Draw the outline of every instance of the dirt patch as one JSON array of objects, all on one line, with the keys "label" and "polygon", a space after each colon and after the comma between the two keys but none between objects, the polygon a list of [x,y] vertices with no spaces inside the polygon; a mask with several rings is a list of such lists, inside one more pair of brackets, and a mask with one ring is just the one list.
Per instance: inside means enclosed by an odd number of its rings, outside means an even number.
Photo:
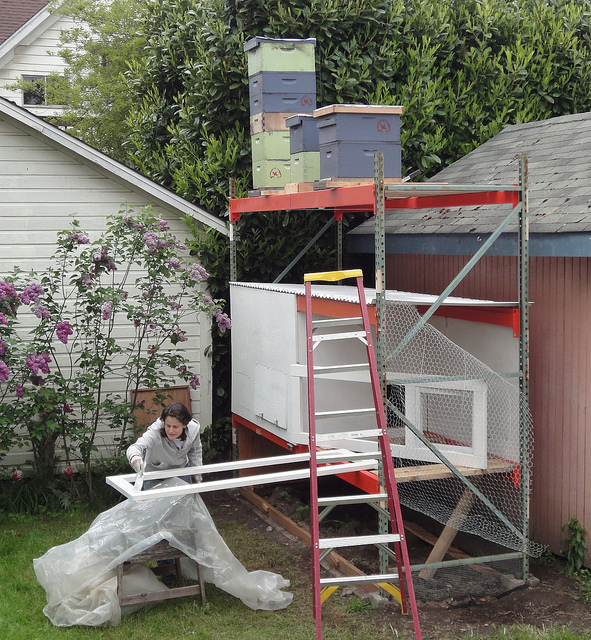
[{"label": "dirt patch", "polygon": [[[424,640],[456,639],[472,634],[489,635],[501,627],[516,625],[526,625],[539,629],[555,626],[568,628],[579,633],[591,631],[591,605],[583,601],[578,583],[564,573],[563,563],[541,564],[533,560],[531,564],[532,585],[512,589],[478,579],[477,588],[467,579],[463,590],[443,572],[439,572],[438,580],[425,587],[420,579],[415,579],[420,624]],[[207,494],[206,500],[217,522],[245,524],[276,540],[300,560],[302,573],[310,574],[310,552],[306,545],[273,522],[238,495],[229,495],[225,493]],[[386,625],[413,638],[413,625],[411,616],[402,616],[397,602],[387,602],[370,613],[371,618],[381,628]],[[297,521],[296,512],[299,516],[303,525],[307,519],[305,507],[282,489],[277,489],[274,497],[277,508],[283,507],[285,513]],[[339,597],[347,597],[351,590],[339,590]],[[499,579],[491,574],[490,581]],[[409,542],[409,553],[413,553]],[[451,596],[444,592],[448,588]]]}]

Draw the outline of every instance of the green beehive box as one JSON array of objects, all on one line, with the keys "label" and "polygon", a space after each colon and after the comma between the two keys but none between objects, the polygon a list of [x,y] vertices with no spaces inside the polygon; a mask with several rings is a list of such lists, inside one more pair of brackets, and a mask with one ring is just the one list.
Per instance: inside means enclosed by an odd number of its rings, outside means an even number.
[{"label": "green beehive box", "polygon": [[290,160],[290,135],[289,131],[266,131],[251,136],[252,156],[252,161],[258,161],[270,159]]},{"label": "green beehive box", "polygon": [[290,157],[290,166],[291,182],[314,182],[320,178],[320,152],[307,151],[293,154]]},{"label": "green beehive box", "polygon": [[314,53],[316,38],[300,39],[277,39],[258,36],[247,41],[244,45],[244,49],[247,53],[249,77],[261,72],[266,71],[315,72],[315,57]]},{"label": "green beehive box", "polygon": [[290,160],[271,160],[252,161],[253,185],[253,189],[280,189],[292,181],[290,178]]}]

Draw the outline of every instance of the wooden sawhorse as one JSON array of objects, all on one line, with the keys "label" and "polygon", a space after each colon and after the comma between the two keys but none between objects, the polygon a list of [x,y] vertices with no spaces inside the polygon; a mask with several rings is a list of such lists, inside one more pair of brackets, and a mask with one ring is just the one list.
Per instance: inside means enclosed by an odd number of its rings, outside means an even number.
[{"label": "wooden sawhorse", "polygon": [[162,540],[157,544],[134,556],[117,567],[117,593],[120,606],[160,601],[173,598],[195,595],[200,595],[202,604],[206,604],[205,586],[200,565],[195,561],[198,577],[198,584],[183,587],[169,588],[154,592],[125,596],[122,592],[122,578],[126,567],[138,564],[143,564],[165,560],[174,560],[172,564],[162,565],[150,568],[155,575],[164,575],[174,573],[179,581],[181,577],[180,564],[180,559],[187,556],[183,552],[169,544],[167,540]]}]

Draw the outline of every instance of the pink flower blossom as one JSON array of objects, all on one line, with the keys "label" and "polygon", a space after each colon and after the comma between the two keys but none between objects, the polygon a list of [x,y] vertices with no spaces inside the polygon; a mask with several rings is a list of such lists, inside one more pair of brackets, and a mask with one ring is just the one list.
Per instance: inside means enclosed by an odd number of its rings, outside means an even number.
[{"label": "pink flower blossom", "polygon": [[68,236],[68,240],[72,243],[81,244],[88,244],[90,241],[88,237],[81,232],[73,232]]},{"label": "pink flower blossom", "polygon": [[3,342],[5,341],[0,340],[0,356],[4,356],[6,349],[6,344]]},{"label": "pink flower blossom", "polygon": [[138,400],[140,401],[136,401],[135,406],[138,408],[144,408],[146,401],[144,400]]},{"label": "pink flower blossom", "polygon": [[189,272],[189,276],[195,281],[199,282],[210,277],[210,275],[200,264],[194,263],[191,267]]},{"label": "pink flower blossom", "polygon": [[8,322],[4,314],[0,312],[0,324],[8,325]]},{"label": "pink flower blossom", "polygon": [[175,270],[181,269],[181,264],[180,260],[176,257],[173,257],[168,259],[168,265],[173,269],[177,269]]},{"label": "pink flower blossom", "polygon": [[67,466],[63,471],[64,475],[65,475],[69,478],[71,478],[73,474],[73,471],[71,466]]},{"label": "pink flower blossom", "polygon": [[57,323],[56,328],[56,333],[58,338],[63,344],[67,344],[68,340],[68,336],[72,335],[73,331],[68,321],[64,321]]},{"label": "pink flower blossom", "polygon": [[63,407],[63,410],[65,414],[68,414],[73,412],[73,410],[69,404],[67,403],[65,403]]},{"label": "pink flower blossom", "polygon": [[158,222],[158,226],[160,231],[165,231],[169,229],[169,226],[167,221],[161,219],[156,222]]},{"label": "pink flower blossom", "polygon": [[198,376],[194,374],[190,377],[189,382],[189,384],[192,389],[196,390],[200,384],[200,380]]},{"label": "pink flower blossom", "polygon": [[19,482],[22,480],[23,476],[23,472],[19,469],[15,469],[12,474],[12,480],[14,483]]},{"label": "pink flower blossom", "polygon": [[49,309],[44,305],[36,305],[33,310],[35,315],[40,319],[50,319],[51,315]]},{"label": "pink flower blossom", "polygon": [[231,322],[229,316],[225,313],[224,313],[219,309],[217,309],[214,315],[214,317],[218,325],[219,330],[224,334],[227,329],[231,329]]},{"label": "pink flower blossom", "polygon": [[157,247],[159,238],[157,234],[153,231],[148,231],[144,233],[142,239],[145,245],[153,248]]},{"label": "pink flower blossom", "polygon": [[112,301],[108,300],[103,304],[102,309],[102,319],[104,320],[108,320],[112,318],[113,305]]},{"label": "pink flower blossom", "polygon": [[0,360],[0,382],[5,382],[9,379],[10,373],[10,371],[8,367],[4,361]]},{"label": "pink flower blossom", "polygon": [[187,333],[178,326],[173,327],[173,333],[171,337],[173,344],[177,344],[179,342],[184,342],[188,340]]},{"label": "pink flower blossom", "polygon": [[24,396],[25,392],[24,388],[19,384],[18,383],[15,387],[15,393],[17,397],[17,398],[21,398]]},{"label": "pink flower blossom", "polygon": [[23,303],[28,305],[32,302],[39,302],[40,297],[44,295],[44,290],[38,283],[32,283],[24,288],[20,296]]},{"label": "pink flower blossom", "polygon": [[40,354],[33,352],[26,360],[26,365],[29,370],[36,376],[40,371],[47,374],[50,373],[49,364],[51,361],[51,357],[47,353],[43,352]]},{"label": "pink flower blossom", "polygon": [[0,281],[0,300],[6,300],[7,298],[20,299],[13,284],[5,281]]}]

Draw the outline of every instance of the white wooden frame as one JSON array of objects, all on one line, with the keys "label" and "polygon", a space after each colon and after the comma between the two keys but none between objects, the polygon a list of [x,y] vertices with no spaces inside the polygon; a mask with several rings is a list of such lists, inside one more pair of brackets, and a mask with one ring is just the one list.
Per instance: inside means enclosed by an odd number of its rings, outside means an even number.
[{"label": "white wooden frame", "polygon": [[[471,445],[432,444],[451,462],[455,465],[483,469],[487,469],[487,390],[486,383],[481,380],[466,380],[464,381],[449,381],[409,384],[405,384],[405,414],[409,420],[422,434],[426,429],[426,425],[422,425],[421,406],[422,398],[430,394],[434,395],[460,391],[473,394]],[[392,455],[411,459],[432,462],[440,462],[439,458],[428,449],[417,436],[408,429],[405,429],[405,445],[391,445]]]},{"label": "white wooden frame", "polygon": [[[289,471],[275,472],[218,480],[141,490],[136,489],[133,484],[137,474],[129,474],[107,477],[106,482],[132,501],[141,501],[156,498],[179,496],[196,493],[204,493],[212,491],[258,485],[276,483],[309,478],[311,470],[307,467]],[[148,472],[144,473],[144,481],[191,475],[234,471],[251,468],[309,462],[310,458],[309,453],[302,453],[253,459],[183,468],[172,470]],[[369,453],[355,453],[342,449],[319,451],[317,455],[318,462],[324,465],[318,468],[318,476],[333,475],[377,468],[380,453],[376,451]]]}]

